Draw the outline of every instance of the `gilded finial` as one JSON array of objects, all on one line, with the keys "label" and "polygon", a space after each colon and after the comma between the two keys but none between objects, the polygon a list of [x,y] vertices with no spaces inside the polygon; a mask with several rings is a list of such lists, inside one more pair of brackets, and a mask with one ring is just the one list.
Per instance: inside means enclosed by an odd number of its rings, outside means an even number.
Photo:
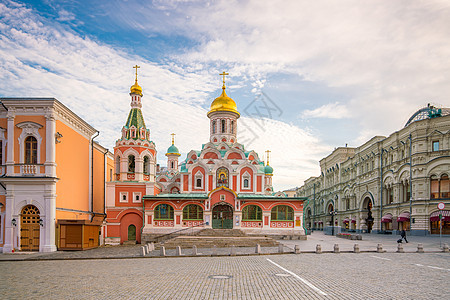
[{"label": "gilded finial", "polygon": [[137,75],[137,69],[141,67],[137,65],[136,65],[132,67],[136,69],[135,72],[135,81],[137,84],[137,77],[138,73]]},{"label": "gilded finial", "polygon": [[174,145],[174,138],[176,134],[174,133],[170,134],[172,135],[172,145]]},{"label": "gilded finial", "polygon": [[225,90],[226,86],[225,88],[225,76],[230,74],[228,73],[226,73],[225,71],[219,74],[220,75],[224,76],[223,77],[223,85],[222,89]]},{"label": "gilded finial", "polygon": [[269,155],[271,151],[269,150],[266,151],[267,157],[267,165],[269,165]]}]

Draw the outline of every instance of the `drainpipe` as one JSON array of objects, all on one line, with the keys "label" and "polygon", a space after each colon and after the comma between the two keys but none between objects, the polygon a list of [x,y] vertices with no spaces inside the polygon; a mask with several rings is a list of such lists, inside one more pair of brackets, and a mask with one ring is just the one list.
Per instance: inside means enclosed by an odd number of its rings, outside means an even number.
[{"label": "drainpipe", "polygon": [[409,152],[410,160],[410,186],[409,184],[410,192],[410,205],[409,209],[410,213],[410,232],[412,232],[412,137],[411,132],[409,136],[410,142]]},{"label": "drainpipe", "polygon": [[[305,226],[305,213],[303,213],[303,219],[302,226],[305,232],[305,235],[307,235],[307,228]],[[303,207],[308,207],[310,199],[308,197],[308,201],[306,205],[306,206]]]},{"label": "drainpipe", "polygon": [[94,175],[93,170],[94,172],[94,139],[99,136],[99,131],[97,131],[95,137],[94,135],[91,139],[91,217],[91,222],[92,222],[95,216],[94,207],[94,181],[93,179]]},{"label": "drainpipe", "polygon": [[106,217],[106,182],[107,178],[106,171],[106,155],[107,155],[109,151],[108,148],[104,154],[104,172],[104,186],[103,191],[104,203],[103,212],[104,216],[103,221],[105,221]]}]

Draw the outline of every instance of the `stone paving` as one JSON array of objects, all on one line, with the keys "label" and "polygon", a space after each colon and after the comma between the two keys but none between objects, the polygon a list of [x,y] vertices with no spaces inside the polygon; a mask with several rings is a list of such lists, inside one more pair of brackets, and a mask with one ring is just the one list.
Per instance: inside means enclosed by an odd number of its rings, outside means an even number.
[{"label": "stone paving", "polygon": [[291,254],[267,256],[203,257],[116,259],[28,261],[0,261],[0,298],[5,299],[184,299],[440,299],[448,297],[450,290],[448,280],[450,273],[450,255],[446,253],[407,253],[403,254],[391,253],[363,253],[359,254]]}]

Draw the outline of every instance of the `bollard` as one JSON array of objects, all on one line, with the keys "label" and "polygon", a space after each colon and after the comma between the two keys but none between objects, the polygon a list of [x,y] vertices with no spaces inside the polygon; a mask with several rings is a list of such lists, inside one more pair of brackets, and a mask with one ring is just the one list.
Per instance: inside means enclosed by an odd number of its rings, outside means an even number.
[{"label": "bollard", "polygon": [[334,244],[334,253],[340,253],[339,246],[338,244]]},{"label": "bollard", "polygon": [[397,253],[404,253],[403,244],[402,243],[398,243]]},{"label": "bollard", "polygon": [[144,246],[146,250],[147,253],[151,252],[150,251],[149,244],[145,244],[145,246]]},{"label": "bollard", "polygon": [[383,249],[382,244],[377,244],[377,251],[378,253],[382,253],[383,251]]},{"label": "bollard", "polygon": [[161,246],[160,249],[160,256],[166,256],[165,246]]},{"label": "bollard", "polygon": [[316,247],[316,252],[317,254],[321,254],[322,252],[322,248],[320,244],[317,244]]},{"label": "bollard", "polygon": [[181,256],[182,255],[181,246],[176,246],[176,256]]},{"label": "bollard", "polygon": [[447,243],[444,243],[443,248],[443,252],[449,252],[449,247]]},{"label": "bollard", "polygon": [[212,250],[212,254],[213,256],[217,256],[217,247],[218,246],[214,245]]},{"label": "bollard", "polygon": [[283,244],[279,244],[278,247],[278,253],[284,253],[284,245]]},{"label": "bollard", "polygon": [[142,256],[146,256],[146,251],[145,247],[142,247],[141,251],[142,249]]},{"label": "bollard", "polygon": [[300,254],[301,253],[300,250],[300,246],[299,245],[295,245],[294,248],[294,253],[296,254]]},{"label": "bollard", "polygon": [[255,249],[255,253],[258,254],[262,253],[261,252],[261,248],[259,244],[257,244]]},{"label": "bollard", "polygon": [[360,249],[359,244],[354,244],[354,253],[360,253]]},{"label": "bollard", "polygon": [[149,245],[148,243],[149,251],[151,251],[155,250],[155,247],[153,242],[152,241]]},{"label": "bollard", "polygon": [[195,245],[194,244],[192,248],[193,252],[192,254],[195,256],[198,255],[197,246]]},{"label": "bollard", "polygon": [[423,244],[421,243],[419,243],[417,247],[417,253],[424,253],[424,251]]},{"label": "bollard", "polygon": [[236,254],[236,250],[234,245],[233,244],[230,248],[230,256],[235,256]]}]

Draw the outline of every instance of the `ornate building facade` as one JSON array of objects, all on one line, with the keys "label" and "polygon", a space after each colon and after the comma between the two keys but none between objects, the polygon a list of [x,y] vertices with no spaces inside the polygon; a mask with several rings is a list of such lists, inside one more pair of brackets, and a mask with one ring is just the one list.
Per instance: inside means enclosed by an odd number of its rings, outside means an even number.
[{"label": "ornate building facade", "polygon": [[443,233],[450,234],[450,108],[436,108],[429,105],[415,113],[403,128],[387,137],[377,135],[359,147],[339,147],[320,161],[321,175],[309,178],[297,191],[297,196],[308,197],[309,201],[305,209],[305,226],[314,230],[322,230],[333,225],[344,231],[388,233],[403,229],[408,230],[414,235],[438,234],[440,224],[437,204],[443,202],[447,208],[442,211]]}]

